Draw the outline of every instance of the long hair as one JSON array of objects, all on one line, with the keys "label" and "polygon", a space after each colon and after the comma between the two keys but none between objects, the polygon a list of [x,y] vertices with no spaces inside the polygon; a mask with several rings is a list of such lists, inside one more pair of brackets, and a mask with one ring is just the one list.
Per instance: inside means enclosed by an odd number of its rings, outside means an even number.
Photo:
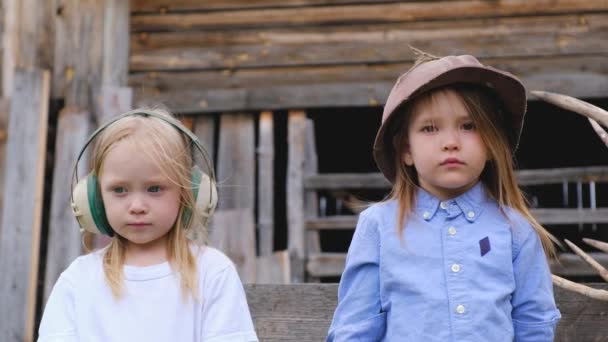
[{"label": "long hair", "polygon": [[397,230],[400,236],[404,228],[404,224],[415,206],[418,183],[418,178],[414,166],[407,166],[403,161],[402,157],[406,151],[408,138],[407,132],[412,115],[418,106],[431,104],[436,98],[439,92],[449,89],[453,90],[462,101],[476,126],[490,157],[483,170],[480,179],[487,192],[499,205],[503,214],[509,220],[504,208],[511,207],[528,220],[540,238],[544,249],[548,257],[553,259],[556,255],[552,241],[557,241],[532,215],[524,195],[518,185],[514,169],[514,162],[509,139],[504,128],[509,125],[504,116],[500,111],[499,101],[489,89],[474,85],[456,84],[432,90],[421,95],[404,105],[389,128],[389,137],[392,137],[396,175],[394,184],[388,198],[396,200],[398,204]]},{"label": "long hair", "polygon": [[[174,127],[168,123],[156,117],[135,115],[123,118],[113,123],[102,131],[98,137],[92,157],[92,170],[101,178],[105,159],[109,152],[117,142],[127,142],[146,155],[158,166],[164,176],[180,189],[180,205],[178,214],[175,224],[167,234],[167,257],[172,269],[179,273],[182,291],[184,298],[189,294],[194,298],[198,298],[197,291],[197,275],[196,258],[187,237],[189,230],[196,229],[203,229],[201,215],[195,209],[195,201],[192,190],[191,173],[193,161],[190,144],[186,137]],[[116,233],[103,253],[103,268],[106,280],[115,298],[121,298],[124,278],[123,273],[127,244],[127,240]],[[175,120],[170,113],[156,108],[155,113],[166,117],[170,120]],[[191,215],[184,215],[184,210],[189,210]],[[198,233],[206,236],[205,230]]]}]

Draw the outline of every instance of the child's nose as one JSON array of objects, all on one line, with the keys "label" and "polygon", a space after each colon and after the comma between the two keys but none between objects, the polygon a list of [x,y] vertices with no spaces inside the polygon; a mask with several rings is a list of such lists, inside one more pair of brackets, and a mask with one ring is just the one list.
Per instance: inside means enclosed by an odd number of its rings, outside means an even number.
[{"label": "child's nose", "polygon": [[146,213],[147,211],[147,207],[144,200],[141,195],[134,194],[132,200],[130,204],[129,211],[132,214],[139,214]]},{"label": "child's nose", "polygon": [[444,132],[443,137],[442,146],[443,144],[442,149],[448,151],[455,150],[459,149],[460,143],[460,141],[459,132],[455,130],[449,130]]}]

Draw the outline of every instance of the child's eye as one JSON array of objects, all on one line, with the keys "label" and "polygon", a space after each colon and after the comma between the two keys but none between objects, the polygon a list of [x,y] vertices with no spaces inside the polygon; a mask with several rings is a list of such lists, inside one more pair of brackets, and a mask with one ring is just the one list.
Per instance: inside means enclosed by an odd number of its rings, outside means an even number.
[{"label": "child's eye", "polygon": [[126,189],[124,187],[116,186],[118,187],[113,187],[112,190],[115,194],[122,194],[126,192]]},{"label": "child's eye", "polygon": [[463,125],[463,129],[466,130],[474,130],[476,128],[474,123],[470,122],[468,123],[464,123]]},{"label": "child's eye", "polygon": [[431,133],[436,131],[437,130],[436,126],[432,125],[425,125],[427,126],[423,126],[421,130],[422,132]]},{"label": "child's eye", "polygon": [[148,189],[149,192],[156,193],[161,191],[161,187],[157,185],[153,186],[150,186]]}]

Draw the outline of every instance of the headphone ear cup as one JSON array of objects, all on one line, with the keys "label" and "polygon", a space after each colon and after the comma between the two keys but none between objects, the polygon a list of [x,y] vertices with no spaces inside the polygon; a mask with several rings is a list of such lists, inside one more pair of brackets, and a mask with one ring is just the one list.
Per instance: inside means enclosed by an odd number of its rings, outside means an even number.
[{"label": "headphone ear cup", "polygon": [[210,218],[213,214],[217,205],[218,197],[216,185],[214,181],[212,181],[208,175],[200,170],[196,165],[192,170],[193,194],[196,205],[196,210],[200,214],[203,221],[202,224],[206,227]]},{"label": "headphone ear cup", "polygon": [[80,180],[73,190],[71,206],[74,214],[81,228],[81,231],[87,231],[92,233],[113,236],[114,233],[109,224],[105,212],[105,208],[100,194],[98,190],[97,182],[97,178],[94,174],[90,174]]}]

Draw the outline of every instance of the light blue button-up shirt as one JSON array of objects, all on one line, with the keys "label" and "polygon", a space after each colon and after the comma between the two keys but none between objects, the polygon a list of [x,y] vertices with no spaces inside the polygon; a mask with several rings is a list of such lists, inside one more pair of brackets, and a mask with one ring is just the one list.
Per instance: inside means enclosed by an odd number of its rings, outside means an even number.
[{"label": "light blue button-up shirt", "polygon": [[418,189],[417,204],[407,222],[401,240],[396,231],[398,203],[394,200],[375,204],[361,213],[348,254],[338,293],[338,303],[329,332],[328,341],[514,341],[527,341],[536,342],[553,341],[555,328],[561,316],[555,304],[549,267],[538,236],[527,220],[513,210],[506,209],[508,220],[502,213],[497,203],[486,194],[482,183],[457,198],[443,202],[422,189]]}]

